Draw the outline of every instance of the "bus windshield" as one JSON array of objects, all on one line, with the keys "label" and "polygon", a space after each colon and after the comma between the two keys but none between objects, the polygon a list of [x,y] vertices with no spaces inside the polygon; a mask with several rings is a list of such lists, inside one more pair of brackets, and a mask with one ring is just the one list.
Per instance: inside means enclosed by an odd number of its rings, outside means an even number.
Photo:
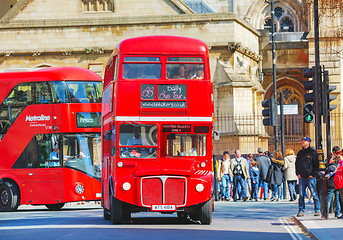
[{"label": "bus windshield", "polygon": [[143,125],[125,124],[121,124],[120,129],[119,144],[126,147],[120,147],[120,158],[157,158],[157,125]]},{"label": "bus windshield", "polygon": [[205,156],[206,154],[206,135],[200,134],[168,134],[167,137],[167,155],[170,156]]},{"label": "bus windshield", "polygon": [[70,167],[81,171],[87,174],[92,177],[97,178],[101,178],[101,153],[100,151],[101,147],[101,143],[100,134],[96,133],[76,133],[72,134],[63,134],[63,151],[64,167]]}]

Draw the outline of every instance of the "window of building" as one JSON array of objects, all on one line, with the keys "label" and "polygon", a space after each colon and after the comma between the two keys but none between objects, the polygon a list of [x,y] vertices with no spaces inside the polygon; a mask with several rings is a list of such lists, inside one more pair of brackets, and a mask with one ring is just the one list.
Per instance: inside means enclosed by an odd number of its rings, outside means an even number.
[{"label": "window of building", "polygon": [[282,19],[280,23],[281,25],[281,31],[284,32],[294,32],[294,24],[292,20],[288,17],[286,17]]},{"label": "window of building", "polygon": [[82,12],[109,12],[107,11],[113,12],[114,10],[114,0],[82,0]]},{"label": "window of building", "polygon": [[[282,7],[279,6],[274,8],[274,17],[275,15],[274,22],[275,20],[274,28],[274,32],[295,32],[294,16],[293,17],[291,11],[287,11]],[[266,13],[266,16],[264,22],[264,29],[268,29],[270,33],[271,31],[271,27],[272,23],[270,11],[270,7],[269,9]]]},{"label": "window of building", "polygon": [[196,13],[212,13],[217,12],[213,9],[207,4],[202,0],[187,0],[183,2]]},{"label": "window of building", "polygon": [[[271,31],[272,33],[272,22],[271,18],[269,18],[265,20],[264,29],[268,29],[270,33]],[[278,22],[274,21],[274,32],[277,32],[277,23]]]},{"label": "window of building", "polygon": [[284,11],[281,7],[277,7],[274,9],[275,15],[275,17],[279,19],[281,19],[279,18],[283,15]]}]

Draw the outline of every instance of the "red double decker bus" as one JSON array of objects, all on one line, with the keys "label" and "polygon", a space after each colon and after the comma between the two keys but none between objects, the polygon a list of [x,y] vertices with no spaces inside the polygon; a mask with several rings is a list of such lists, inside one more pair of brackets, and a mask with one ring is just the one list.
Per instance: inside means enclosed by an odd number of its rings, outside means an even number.
[{"label": "red double decker bus", "polygon": [[151,36],[128,39],[121,42],[113,52],[108,62],[105,72],[102,115],[102,203],[104,210],[104,219],[111,219],[113,224],[127,222],[130,218],[132,213],[144,211],[153,211],[167,213],[177,213],[178,217],[184,219],[189,217],[204,224],[210,224],[212,220],[212,208],[211,191],[213,175],[212,170],[213,91],[209,68],[208,51],[206,44],[199,40],[184,37],[166,36]]},{"label": "red double decker bus", "polygon": [[60,67],[24,72],[10,72],[0,73],[0,179],[4,180],[0,187],[0,211],[15,211],[20,204],[42,204],[53,210],[58,210],[67,202],[91,200],[101,200],[101,102],[103,86],[102,79],[93,72],[82,68],[66,67]]}]

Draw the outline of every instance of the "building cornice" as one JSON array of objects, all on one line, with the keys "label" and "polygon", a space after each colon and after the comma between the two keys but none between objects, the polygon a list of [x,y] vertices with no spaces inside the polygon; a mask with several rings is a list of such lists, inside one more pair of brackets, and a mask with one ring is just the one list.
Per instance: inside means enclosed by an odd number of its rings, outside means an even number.
[{"label": "building cornice", "polygon": [[257,36],[261,35],[251,24],[232,13],[205,13],[203,14],[189,14],[169,15],[147,16],[126,17],[120,16],[120,17],[113,15],[114,16],[102,17],[101,16],[94,18],[84,17],[64,19],[45,19],[37,20],[39,19],[28,20],[11,20],[5,21],[3,17],[0,22],[0,30],[11,29],[30,29],[45,28],[68,27],[89,27],[110,26],[131,25],[154,24],[158,24],[158,25],[178,23],[188,24],[196,23],[225,22],[234,22],[243,26]]}]

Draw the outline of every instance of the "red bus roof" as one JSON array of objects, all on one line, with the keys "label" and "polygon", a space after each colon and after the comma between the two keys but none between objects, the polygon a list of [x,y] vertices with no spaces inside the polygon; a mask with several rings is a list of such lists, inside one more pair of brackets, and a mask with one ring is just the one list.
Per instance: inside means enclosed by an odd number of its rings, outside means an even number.
[{"label": "red bus roof", "polygon": [[0,73],[0,82],[4,83],[10,81],[16,82],[35,81],[41,81],[62,80],[60,81],[67,80],[85,80],[102,81],[101,77],[95,73],[87,69],[76,67],[50,67],[35,71],[15,72],[8,72]]},{"label": "red bus roof", "polygon": [[207,54],[208,50],[207,45],[203,41],[196,39],[184,37],[176,36],[147,36],[143,37],[140,37],[123,40],[117,47],[117,48],[121,54],[160,54],[158,55],[165,54]]}]

